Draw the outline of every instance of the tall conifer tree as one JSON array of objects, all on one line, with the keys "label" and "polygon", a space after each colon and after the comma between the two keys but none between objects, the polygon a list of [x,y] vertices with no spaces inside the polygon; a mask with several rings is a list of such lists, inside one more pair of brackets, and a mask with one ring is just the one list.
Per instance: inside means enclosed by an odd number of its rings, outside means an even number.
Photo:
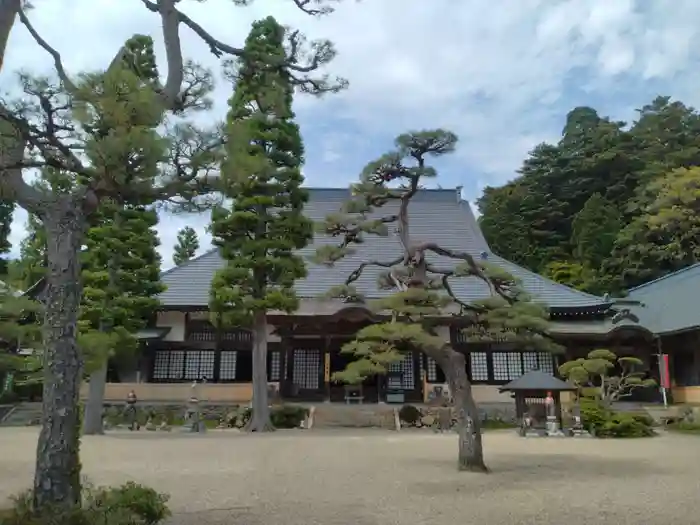
[{"label": "tall conifer tree", "polygon": [[293,288],[295,280],[306,275],[305,262],[293,252],[307,245],[312,237],[312,223],[303,216],[303,207],[309,196],[302,188],[303,143],[292,110],[293,87],[288,72],[279,65],[285,62],[284,29],[272,16],[254,23],[245,45],[244,56],[239,65],[235,91],[229,102],[230,109],[227,118],[227,157],[222,167],[223,186],[226,197],[235,197],[230,209],[214,209],[210,228],[214,245],[218,247],[227,264],[212,280],[210,305],[214,321],[222,327],[243,326],[253,327],[253,414],[247,427],[249,431],[272,431],[268,404],[267,381],[267,312],[271,310],[295,311],[298,304]]}]

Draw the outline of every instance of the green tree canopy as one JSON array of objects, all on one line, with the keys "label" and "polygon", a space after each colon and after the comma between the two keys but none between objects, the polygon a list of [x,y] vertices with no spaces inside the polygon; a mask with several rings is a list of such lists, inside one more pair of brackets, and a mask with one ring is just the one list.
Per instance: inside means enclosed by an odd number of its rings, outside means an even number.
[{"label": "green tree canopy", "polygon": [[676,168],[688,168],[700,164],[700,115],[692,108],[666,97],[658,97],[639,110],[637,119],[629,126],[598,114],[592,107],[575,107],[567,116],[561,139],[555,144],[542,144],[535,147],[525,160],[517,178],[500,188],[487,188],[478,203],[481,214],[480,222],[486,238],[494,251],[507,259],[566,284],[593,293],[618,292],[642,281],[664,275],[672,265],[655,263],[652,255],[641,264],[647,268],[635,276],[615,261],[622,245],[636,245],[641,252],[653,251],[649,239],[639,233],[640,218],[657,196],[654,181]]},{"label": "green tree canopy", "polygon": [[627,226],[618,236],[612,256],[608,262],[609,271],[618,273],[628,286],[635,286],[664,274],[673,272],[700,261],[700,246],[697,241],[700,237],[700,167],[680,168],[654,180],[645,189],[647,195],[657,195],[645,208],[644,212]]},{"label": "green tree canopy", "polygon": [[267,397],[267,312],[271,310],[294,311],[299,305],[293,289],[295,280],[306,275],[305,263],[294,251],[307,245],[313,234],[312,223],[303,216],[303,207],[308,198],[307,192],[301,187],[304,180],[301,169],[304,159],[304,149],[298,125],[294,121],[292,106],[294,88],[286,71],[275,65],[285,53],[283,44],[286,30],[271,16],[253,24],[245,46],[245,59],[240,61],[235,90],[230,100],[226,131],[227,135],[226,158],[222,166],[222,186],[225,196],[234,197],[230,208],[219,207],[213,211],[210,228],[213,244],[218,247],[227,265],[216,273],[211,285],[210,307],[216,323],[224,327],[239,326],[251,327],[253,334],[253,412],[246,429],[252,431],[272,430]]}]

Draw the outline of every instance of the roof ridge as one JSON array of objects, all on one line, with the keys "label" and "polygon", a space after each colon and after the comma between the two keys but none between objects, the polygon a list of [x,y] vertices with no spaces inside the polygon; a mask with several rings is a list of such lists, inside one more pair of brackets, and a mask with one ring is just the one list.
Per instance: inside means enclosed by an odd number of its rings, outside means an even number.
[{"label": "roof ridge", "polygon": [[690,270],[700,267],[700,261],[699,263],[695,263],[686,267],[667,274],[642,284],[627,290],[628,293],[639,290],[640,289],[657,283],[664,280],[675,277]]}]

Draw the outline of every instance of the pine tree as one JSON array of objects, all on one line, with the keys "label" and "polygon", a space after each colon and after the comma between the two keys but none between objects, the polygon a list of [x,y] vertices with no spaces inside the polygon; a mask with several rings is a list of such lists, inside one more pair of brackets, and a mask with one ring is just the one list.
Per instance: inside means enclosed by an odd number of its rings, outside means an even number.
[{"label": "pine tree", "polygon": [[[51,329],[45,330],[46,374],[42,425],[37,453],[32,499],[34,510],[76,507],[81,503],[78,452],[78,400],[81,378],[81,360],[76,340],[81,287],[78,259],[90,216],[103,201],[115,200],[136,206],[166,202],[177,206],[202,203],[197,197],[216,191],[221,138],[216,125],[205,131],[187,120],[191,112],[209,107],[213,81],[211,73],[182,57],[187,55],[179,31],[188,26],[205,42],[216,57],[242,57],[243,49],[214,39],[206,29],[181,12],[177,0],[144,3],[144,12],[159,17],[168,65],[164,83],[156,76],[145,86],[138,66],[143,58],[154,59],[151,37],[138,36],[120,48],[109,65],[105,64],[106,82],[95,84],[93,74],[71,78],[62,63],[61,55],[32,25],[31,17],[22,11],[23,2],[0,2],[0,68],[13,21],[19,17],[39,46],[53,56],[57,81],[23,77],[21,101],[0,105],[0,125],[5,140],[0,152],[0,163],[5,167],[0,178],[3,188],[23,209],[40,215],[46,227],[48,251],[46,318]],[[319,94],[340,91],[348,82],[316,73],[334,58],[335,50],[329,41],[314,41],[307,46],[300,31],[288,31],[286,45],[287,53],[276,66],[288,71],[291,83],[303,93]],[[65,194],[31,188],[22,177],[22,170],[39,164],[57,166],[75,175],[79,182]],[[123,152],[133,151],[136,144],[141,154],[154,160],[159,168],[142,176],[125,169]],[[311,16],[331,13],[336,0],[293,1],[297,8]],[[152,129],[169,135],[165,144],[154,145]],[[95,127],[95,113],[101,113],[107,126]],[[97,153],[107,162],[96,164],[87,152]],[[149,115],[149,125],[134,125],[132,116],[143,120]],[[109,134],[98,133],[107,127]]]},{"label": "pine tree", "polygon": [[193,258],[200,245],[196,231],[191,226],[187,226],[178,231],[177,237],[177,242],[174,249],[173,257],[173,261],[177,267],[178,266]]},{"label": "pine tree", "polygon": [[160,280],[160,256],[157,251],[159,242],[155,228],[158,222],[157,211],[142,207],[103,203],[101,214],[94,215],[95,222],[88,232],[86,246],[83,256],[83,276],[84,288],[81,306],[81,347],[85,355],[87,371],[90,375],[88,396],[83,424],[84,434],[102,433],[102,413],[108,361],[112,358],[121,363],[130,362],[135,358],[139,348],[139,342],[135,336],[136,332],[145,327],[159,306],[157,295],[165,289]]},{"label": "pine tree", "polygon": [[[402,250],[394,260],[366,260],[340,285],[329,292],[332,297],[353,301],[364,301],[353,285],[369,265],[388,269],[379,281],[380,288],[395,290],[392,296],[371,303],[371,308],[379,314],[387,312],[387,320],[361,329],[353,342],[344,346],[342,351],[356,356],[347,369],[335,375],[333,379],[356,383],[371,375],[386,372],[389,364],[401,360],[403,352],[420,351],[433,358],[445,374],[454,398],[459,430],[459,469],[486,472],[481,439],[480,418],[467,375],[465,357],[435,332],[436,318],[448,315],[444,308],[451,303],[459,306],[460,320],[468,340],[493,342],[504,339],[526,349],[540,348],[553,351],[559,349],[548,337],[547,311],[543,306],[533,303],[521,291],[512,276],[497,267],[478,262],[469,254],[448,249],[430,241],[418,241],[410,235],[410,201],[417,193],[424,178],[435,177],[436,171],[426,164],[428,157],[438,157],[453,151],[458,140],[454,134],[440,129],[405,134],[397,137],[395,150],[368,164],[363,171],[359,182],[351,187],[353,198],[345,204],[341,212],[327,217],[323,225],[324,233],[342,238],[338,245],[325,245],[316,250],[316,262],[332,265],[351,252],[353,243],[360,243],[366,234],[388,235],[387,224],[396,224]],[[482,301],[467,304],[453,294],[449,279],[458,277],[474,277],[489,285],[492,296]],[[431,255],[454,260],[453,268],[431,265],[426,257]],[[398,212],[382,216],[377,212],[389,201],[398,202]]]},{"label": "pine tree", "polygon": [[226,261],[226,267],[217,272],[212,282],[210,306],[215,321],[222,327],[251,326],[253,335],[253,413],[246,430],[253,431],[267,431],[273,429],[270,419],[267,390],[267,326],[266,315],[269,310],[295,311],[298,304],[293,288],[295,280],[306,275],[305,262],[293,252],[305,246],[312,238],[312,223],[303,216],[303,207],[309,196],[302,188],[303,143],[292,110],[293,87],[286,71],[276,65],[284,58],[284,29],[272,16],[254,23],[247,39],[243,59],[239,66],[235,91],[229,102],[230,109],[227,118],[227,158],[222,167],[224,195],[235,198],[230,209],[218,208],[212,214],[211,231],[214,243]]}]

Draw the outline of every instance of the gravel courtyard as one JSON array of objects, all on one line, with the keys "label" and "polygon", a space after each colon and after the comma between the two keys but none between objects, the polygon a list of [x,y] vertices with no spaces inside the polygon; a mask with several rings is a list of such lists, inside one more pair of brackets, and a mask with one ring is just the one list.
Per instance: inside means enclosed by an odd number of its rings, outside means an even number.
[{"label": "gravel courtyard", "polygon": [[[484,439],[491,475],[460,473],[455,469],[456,439],[453,435],[369,431],[282,431],[261,437],[215,431],[203,436],[153,433],[123,434],[85,438],[82,447],[83,472],[96,484],[113,484],[132,479],[172,494],[173,524],[317,525],[412,525],[462,523],[543,525],[633,524],[657,525],[696,523],[698,515],[696,501],[700,488],[700,437],[668,435],[652,439],[607,441],[562,439],[521,439],[509,431],[488,433]],[[37,431],[30,428],[0,429],[0,500],[30,485]]]}]

